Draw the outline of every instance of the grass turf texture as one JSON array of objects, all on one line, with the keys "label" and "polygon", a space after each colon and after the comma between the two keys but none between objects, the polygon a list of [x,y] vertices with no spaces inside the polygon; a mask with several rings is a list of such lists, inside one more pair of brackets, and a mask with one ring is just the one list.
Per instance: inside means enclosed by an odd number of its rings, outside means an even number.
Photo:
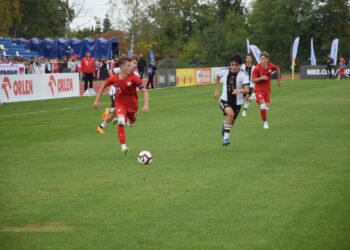
[{"label": "grass turf texture", "polygon": [[[104,109],[92,110],[93,99],[88,97],[10,104],[0,106],[0,249],[350,249],[350,153],[350,116],[350,81],[285,81],[281,88],[273,87],[271,108],[268,114],[270,130],[263,130],[257,105],[252,103],[246,119],[240,116],[232,130],[230,147],[223,147],[220,132],[223,118],[217,102],[213,98],[214,86],[201,86],[150,91],[150,114],[139,114],[135,128],[126,128],[129,156],[122,157],[114,126],[109,126],[103,136],[95,133]],[[137,164],[137,154],[143,150],[150,150],[154,159],[152,165],[146,167]],[[109,104],[108,96],[103,96],[103,107]]]}]

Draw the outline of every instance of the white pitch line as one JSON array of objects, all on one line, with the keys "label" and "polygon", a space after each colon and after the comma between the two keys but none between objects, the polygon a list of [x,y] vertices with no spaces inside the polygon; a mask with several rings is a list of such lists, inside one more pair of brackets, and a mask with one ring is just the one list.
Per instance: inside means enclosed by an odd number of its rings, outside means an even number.
[{"label": "white pitch line", "polygon": [[33,112],[18,113],[5,115],[1,115],[0,118],[16,117],[19,116],[31,115],[44,113],[53,112],[65,111],[70,110],[74,110],[83,108],[88,107],[92,107],[92,105],[86,105],[82,106],[70,107],[55,109],[47,110],[31,111]]}]

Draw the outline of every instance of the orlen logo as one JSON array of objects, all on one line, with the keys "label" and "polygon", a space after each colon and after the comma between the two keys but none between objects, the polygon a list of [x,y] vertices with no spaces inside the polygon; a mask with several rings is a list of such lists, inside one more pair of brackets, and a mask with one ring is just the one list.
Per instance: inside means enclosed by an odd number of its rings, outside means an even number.
[{"label": "orlen logo", "polygon": [[12,90],[14,95],[17,96],[33,95],[33,81],[31,80],[20,80],[22,79],[16,80],[14,81],[12,85],[9,77],[5,77],[4,76],[2,85],[1,87],[4,91],[8,101],[10,98],[9,91]]},{"label": "orlen logo", "polygon": [[8,77],[4,77],[3,79],[2,88],[4,91],[6,95],[7,99],[8,101],[9,99],[9,95],[7,90],[8,86],[11,90],[12,88],[12,86]]},{"label": "orlen logo", "polygon": [[52,94],[54,97],[54,86],[56,87],[57,85],[55,79],[55,78],[52,74],[49,79],[49,81],[48,85],[51,89]]},{"label": "orlen logo", "polygon": [[73,79],[71,78],[58,78],[57,83],[54,75],[51,75],[49,79],[48,86],[51,88],[51,92],[54,97],[56,90],[58,93],[65,92],[72,92],[73,90]]}]

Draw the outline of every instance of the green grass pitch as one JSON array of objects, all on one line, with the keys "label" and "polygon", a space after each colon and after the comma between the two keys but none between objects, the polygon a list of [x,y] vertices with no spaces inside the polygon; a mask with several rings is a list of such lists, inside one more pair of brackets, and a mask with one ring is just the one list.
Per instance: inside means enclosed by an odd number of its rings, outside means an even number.
[{"label": "green grass pitch", "polygon": [[[93,99],[88,97],[0,105],[0,249],[219,249],[350,249],[350,81],[325,81],[284,81],[282,87],[273,87],[271,108],[268,114],[270,130],[263,130],[257,105],[252,102],[246,119],[240,116],[232,130],[230,147],[223,147],[220,133],[223,117],[217,102],[213,97],[214,85],[164,89],[150,91],[150,113],[140,113],[135,127],[126,129],[129,154],[125,158],[121,154],[114,126],[110,125],[103,136],[94,132],[109,101],[107,95],[102,98],[102,108],[96,111],[92,107]],[[137,164],[137,153],[148,149],[154,156],[153,164],[145,167]]]}]

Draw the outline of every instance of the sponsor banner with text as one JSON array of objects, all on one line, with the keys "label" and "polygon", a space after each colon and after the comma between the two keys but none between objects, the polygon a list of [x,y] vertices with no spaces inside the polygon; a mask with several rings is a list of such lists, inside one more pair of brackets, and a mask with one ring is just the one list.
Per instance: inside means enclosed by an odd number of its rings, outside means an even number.
[{"label": "sponsor banner with text", "polygon": [[25,65],[23,64],[15,64],[9,63],[11,64],[0,64],[0,75],[12,75],[21,74],[25,74]]},{"label": "sponsor banner with text", "polygon": [[[328,79],[329,77],[329,73],[326,67],[326,65],[318,65],[314,66],[310,65],[302,65],[300,68],[300,79]],[[332,78],[338,77],[339,72],[338,70],[338,66],[333,66],[332,69]],[[350,66],[346,66],[345,68],[345,72],[348,76],[350,73]]]},{"label": "sponsor banner with text", "polygon": [[80,92],[79,85],[79,75],[76,73],[65,73],[63,74],[44,74],[22,75],[6,75],[0,76],[0,82],[1,86],[0,93],[0,101],[4,103],[9,102],[14,102],[38,100],[70,97],[79,96]]},{"label": "sponsor banner with text", "polygon": [[211,68],[197,68],[195,69],[196,75],[196,84],[208,84],[212,83],[211,80]]},{"label": "sponsor banner with text", "polygon": [[176,86],[179,87],[187,86],[191,86],[196,84],[196,76],[195,69],[193,68],[189,69],[176,69]]},{"label": "sponsor banner with text", "polygon": [[220,70],[228,69],[228,67],[212,67],[211,70],[212,83],[215,83],[216,81],[216,79],[218,72],[222,71]]}]

